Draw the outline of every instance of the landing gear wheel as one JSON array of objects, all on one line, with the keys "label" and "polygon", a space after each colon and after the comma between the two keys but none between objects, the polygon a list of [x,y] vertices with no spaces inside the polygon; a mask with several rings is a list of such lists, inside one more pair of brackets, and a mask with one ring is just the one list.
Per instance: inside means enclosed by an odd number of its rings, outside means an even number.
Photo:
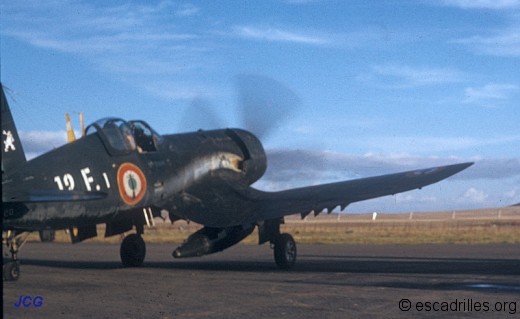
[{"label": "landing gear wheel", "polygon": [[10,262],[4,265],[3,268],[3,276],[5,281],[15,281],[19,279],[20,275],[20,269],[18,260],[13,262]]},{"label": "landing gear wheel", "polygon": [[10,230],[6,232],[6,237],[2,236],[2,241],[8,248],[11,255],[11,260],[3,265],[3,279],[6,281],[15,281],[19,279],[20,275],[20,264],[17,256],[19,251],[24,245],[29,237],[30,232],[18,232]]},{"label": "landing gear wheel", "polygon": [[55,231],[51,229],[46,229],[48,230],[41,230],[39,231],[39,235],[41,242],[53,242],[55,239]]},{"label": "landing gear wheel", "polygon": [[145,242],[140,235],[136,234],[131,234],[126,236],[121,244],[120,251],[120,255],[122,263],[124,267],[137,267],[141,266],[145,258],[146,250]]},{"label": "landing gear wheel", "polygon": [[279,235],[276,239],[274,243],[274,258],[277,265],[280,269],[289,269],[293,267],[296,261],[297,253],[296,243],[291,235],[286,233],[284,233]]}]

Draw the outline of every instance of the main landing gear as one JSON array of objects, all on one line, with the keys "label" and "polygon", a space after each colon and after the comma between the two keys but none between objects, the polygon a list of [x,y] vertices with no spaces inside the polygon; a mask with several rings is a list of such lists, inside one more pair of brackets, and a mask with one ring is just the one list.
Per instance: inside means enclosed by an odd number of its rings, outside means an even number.
[{"label": "main landing gear", "polygon": [[120,248],[120,255],[123,266],[128,267],[138,267],[142,265],[144,261],[146,253],[146,246],[144,241],[140,234],[131,234],[126,236],[122,242]]},{"label": "main landing gear", "polygon": [[136,233],[133,233],[126,236],[121,243],[120,250],[120,256],[123,267],[141,267],[144,261],[146,254],[146,244],[142,237],[145,223],[149,227],[155,226],[153,218],[156,216],[160,216],[160,210],[156,210],[152,208],[143,208],[142,212],[139,210],[135,210],[129,224],[124,224],[129,221],[124,219],[122,225],[115,224],[111,224],[111,228],[116,228],[120,229],[113,234],[124,234],[124,232],[130,230],[135,226]]},{"label": "main landing gear", "polygon": [[46,230],[41,230],[39,231],[39,235],[41,242],[53,242],[55,239],[55,230],[51,229],[44,229]]},{"label": "main landing gear", "polygon": [[30,233],[19,233],[12,231],[7,231],[6,237],[2,239],[4,243],[8,248],[11,255],[11,261],[10,261],[3,265],[3,279],[6,281],[15,281],[19,279],[20,275],[20,264],[17,257],[18,252],[23,246],[25,244]]},{"label": "main landing gear", "polygon": [[295,265],[297,257],[297,249],[296,244],[293,238],[290,234],[280,232],[280,225],[284,222],[283,218],[278,219],[266,220],[258,224],[259,236],[259,245],[269,241],[270,245],[273,250],[275,262],[278,268],[285,270],[291,269]]},{"label": "main landing gear", "polygon": [[274,253],[274,258],[277,266],[281,269],[287,270],[293,267],[296,263],[297,251],[296,243],[291,235],[286,233],[282,233],[271,243]]}]

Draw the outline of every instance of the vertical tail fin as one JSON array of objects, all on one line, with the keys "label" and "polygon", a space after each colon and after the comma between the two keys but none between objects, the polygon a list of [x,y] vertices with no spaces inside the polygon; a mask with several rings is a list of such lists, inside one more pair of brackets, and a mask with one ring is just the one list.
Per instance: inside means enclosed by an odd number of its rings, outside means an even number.
[{"label": "vertical tail fin", "polygon": [[5,95],[3,86],[0,82],[1,92],[0,102],[1,104],[1,119],[2,141],[2,160],[1,164],[2,170],[2,174],[7,171],[11,171],[21,166],[26,162],[26,158],[23,149],[11,112]]}]

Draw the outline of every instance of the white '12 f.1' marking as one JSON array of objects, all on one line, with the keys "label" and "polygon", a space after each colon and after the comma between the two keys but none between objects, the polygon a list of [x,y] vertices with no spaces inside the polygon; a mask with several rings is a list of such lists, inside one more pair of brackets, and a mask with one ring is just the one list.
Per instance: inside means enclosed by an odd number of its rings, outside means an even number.
[{"label": "white '12 f.1' marking", "polygon": [[65,188],[65,187],[70,191],[74,190],[75,186],[75,182],[73,176],[70,174],[66,173],[65,175],[64,173],[63,179],[59,177],[61,176],[56,176],[55,175],[54,180],[57,184],[59,189],[62,190],[66,189]]},{"label": "white '12 f.1' marking", "polygon": [[86,168],[81,169],[81,174],[85,183],[85,184],[87,191],[91,191],[92,189],[90,183],[91,185],[94,181],[93,177],[88,175],[90,174],[90,168],[86,167]]},{"label": "white '12 f.1' marking", "polygon": [[[54,181],[57,185],[60,190],[66,190],[71,191],[75,189],[76,184],[74,179],[72,175],[67,173],[62,176],[64,177],[56,176],[54,177]],[[91,172],[89,167],[84,168],[80,170],[87,192],[92,190],[92,186],[90,185],[94,183],[94,177],[90,176]],[[102,173],[107,189],[110,189],[110,182],[107,173],[104,172]],[[100,185],[96,185],[96,189],[98,192],[101,188]]]}]

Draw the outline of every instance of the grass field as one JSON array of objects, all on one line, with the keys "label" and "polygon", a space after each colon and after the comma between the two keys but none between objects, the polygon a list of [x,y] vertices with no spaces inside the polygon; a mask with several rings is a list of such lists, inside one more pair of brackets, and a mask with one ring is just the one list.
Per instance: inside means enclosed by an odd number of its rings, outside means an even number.
[{"label": "grass field", "polygon": [[333,214],[326,216],[300,221],[296,219],[287,219],[286,229],[293,234],[296,240],[303,243],[340,243],[363,244],[444,244],[448,243],[461,244],[510,243],[520,243],[520,207],[510,207],[506,208],[466,211],[458,211],[423,213],[377,214],[374,220],[374,214],[363,214],[341,215]]},{"label": "grass field", "polygon": [[[520,207],[508,207],[504,208],[467,211],[458,211],[423,213],[412,213],[390,214],[378,213],[375,219],[373,214],[322,214],[315,217],[311,215],[302,221],[298,215],[286,217],[286,222],[282,227],[282,231],[292,234],[297,242],[302,243],[326,244],[333,243],[366,244],[443,244],[447,243],[460,244],[507,243],[520,244]],[[178,221],[173,224],[158,221],[154,228],[145,228],[144,238],[146,242],[181,243],[191,234],[202,227],[197,224]],[[87,240],[84,242],[95,242],[120,243],[122,236],[104,237],[104,225],[98,225],[98,237]],[[70,242],[69,235],[62,231],[56,231],[56,242]],[[258,237],[256,231],[242,242],[248,244],[257,244]],[[39,240],[37,233],[31,235],[30,240],[35,241]]]}]

